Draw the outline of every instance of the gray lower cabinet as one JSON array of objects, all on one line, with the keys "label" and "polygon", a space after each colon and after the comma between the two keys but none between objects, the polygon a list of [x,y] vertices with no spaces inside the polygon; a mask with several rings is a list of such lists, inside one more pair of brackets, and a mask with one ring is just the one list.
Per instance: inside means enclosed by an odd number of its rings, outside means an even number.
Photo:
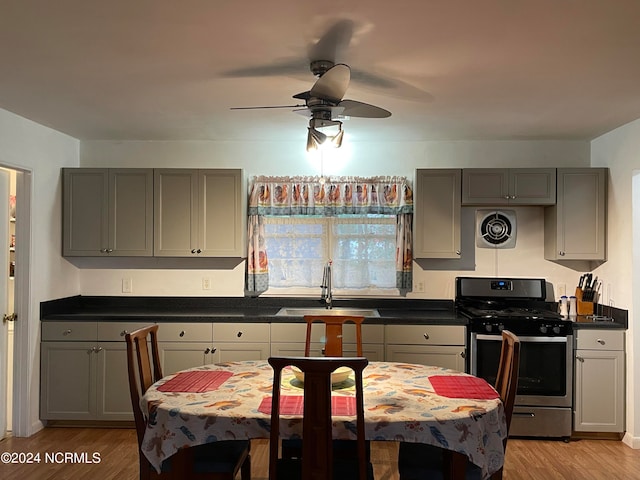
[{"label": "gray lower cabinet", "polygon": [[153,250],[153,169],[116,169],[64,168],[63,173],[63,256],[152,256]]},{"label": "gray lower cabinet", "polygon": [[614,330],[577,330],[576,335],[574,414],[574,432],[604,432],[617,433],[624,432],[625,375],[624,331]]},{"label": "gray lower cabinet", "polygon": [[544,231],[544,255],[546,260],[559,261],[585,260],[594,261],[606,261],[606,226],[607,184],[608,170],[604,168],[571,168],[557,170],[557,200],[556,205],[545,208]]},{"label": "gray lower cabinet", "polygon": [[217,362],[222,362],[252,360],[264,360],[268,359],[270,350],[270,324],[266,323],[216,323],[213,325],[214,349]]},{"label": "gray lower cabinet", "polygon": [[[271,327],[271,356],[305,356],[306,324],[273,323]],[[363,355],[370,361],[384,361],[384,325],[362,325]],[[346,323],[343,328],[343,356],[356,356],[355,325]],[[310,356],[321,356],[324,345],[323,338],[323,325],[319,323],[313,325],[312,330]]]},{"label": "gray lower cabinet", "polygon": [[155,169],[154,174],[154,256],[189,257],[241,257],[245,254],[245,222],[246,214],[241,169],[215,169],[201,170],[179,169]]},{"label": "gray lower cabinet", "polygon": [[492,169],[488,168],[480,169],[463,169],[462,178],[462,205],[553,205],[556,200],[556,168],[550,168]]},{"label": "gray lower cabinet", "polygon": [[385,332],[386,348],[385,355],[386,361],[432,365],[461,371],[465,371],[466,355],[466,326],[436,325],[385,325]]},{"label": "gray lower cabinet", "polygon": [[416,173],[416,181],[414,205],[414,258],[460,258],[461,252],[461,208],[460,183],[461,169],[418,169]]},{"label": "gray lower cabinet", "polygon": [[123,322],[116,322],[105,324],[94,322],[47,322],[42,324],[41,363],[41,420],[63,420],[126,421],[133,419],[129,389],[126,360],[126,350],[123,338],[125,331],[140,328],[143,324]]},{"label": "gray lower cabinet", "polygon": [[158,331],[158,345],[160,361],[164,375],[169,375],[185,369],[204,365],[215,362],[213,342],[213,327],[211,323],[204,322],[202,323],[160,323]]}]

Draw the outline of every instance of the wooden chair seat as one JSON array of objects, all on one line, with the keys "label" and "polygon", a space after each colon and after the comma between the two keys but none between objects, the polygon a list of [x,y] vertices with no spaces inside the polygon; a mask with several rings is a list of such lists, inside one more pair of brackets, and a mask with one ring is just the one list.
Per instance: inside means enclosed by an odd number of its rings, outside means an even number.
[{"label": "wooden chair seat", "polygon": [[141,480],[187,479],[194,480],[234,480],[240,470],[242,480],[251,480],[250,457],[250,440],[245,440],[215,442],[183,449],[162,462],[160,474],[150,464],[141,449],[147,422],[140,407],[140,399],[150,386],[163,377],[159,356],[157,337],[158,325],[152,325],[126,334],[128,377],[138,443],[139,465],[139,475]]},{"label": "wooden chair seat", "polygon": [[[442,479],[444,470],[443,449],[434,446],[416,443],[401,442],[398,457],[399,479],[404,480]],[[499,394],[504,406],[507,425],[507,436],[510,427],[516,396],[520,358],[520,342],[517,336],[507,330],[503,330],[501,352],[495,388]],[[468,461],[465,476],[467,480],[481,479],[481,469]],[[498,480],[502,478],[502,468],[491,476],[491,480]],[[504,448],[506,453],[507,437],[504,441]]]}]

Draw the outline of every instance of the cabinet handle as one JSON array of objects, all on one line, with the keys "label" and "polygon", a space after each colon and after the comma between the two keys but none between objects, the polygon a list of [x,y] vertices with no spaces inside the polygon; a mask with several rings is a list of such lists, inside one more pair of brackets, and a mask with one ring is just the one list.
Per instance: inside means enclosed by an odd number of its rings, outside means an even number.
[{"label": "cabinet handle", "polygon": [[95,347],[95,353],[98,353],[102,351],[103,349],[103,347]]},{"label": "cabinet handle", "polygon": [[510,195],[506,195],[505,194],[504,199],[508,199],[506,200],[510,199]]},{"label": "cabinet handle", "polygon": [[243,334],[242,330],[241,332],[240,330],[237,334],[237,337],[240,338]]},{"label": "cabinet handle", "polygon": [[101,253],[107,253],[107,249],[105,248],[103,248],[99,250]]},{"label": "cabinet handle", "polygon": [[113,251],[113,249],[106,249],[107,254],[108,253],[112,253]]},{"label": "cabinet handle", "polygon": [[424,340],[429,340],[430,338],[429,334],[428,333],[424,333],[423,336],[426,339]]},{"label": "cabinet handle", "polygon": [[183,332],[182,330],[179,334],[180,337],[184,337],[185,333],[184,329]]},{"label": "cabinet handle", "polygon": [[198,248],[199,249],[192,249],[191,252],[193,254],[199,254],[203,251],[202,250]]},{"label": "cabinet handle", "polygon": [[201,249],[197,249],[197,253],[200,254],[202,252]]},{"label": "cabinet handle", "polygon": [[128,330],[123,330],[120,334],[121,337],[123,337],[130,332],[126,331]]},{"label": "cabinet handle", "polygon": [[565,252],[563,251],[559,251],[559,255],[562,256],[566,255],[565,254]]},{"label": "cabinet handle", "polygon": [[211,351],[211,349],[210,348],[206,348],[204,352],[205,354],[209,354]]},{"label": "cabinet handle", "polygon": [[211,352],[212,354],[216,352],[217,350],[217,348],[213,347],[212,346]]},{"label": "cabinet handle", "polygon": [[596,341],[601,345],[605,345],[606,342],[605,341],[601,339],[597,339]]},{"label": "cabinet handle", "polygon": [[454,252],[458,255],[461,255],[461,251],[460,250],[456,250],[456,252]]},{"label": "cabinet handle", "polygon": [[579,362],[584,362],[584,358],[580,356],[576,356],[576,360],[581,361]]},{"label": "cabinet handle", "polygon": [[466,358],[466,354],[465,351],[461,351],[460,354],[461,358],[464,358],[462,359]]},{"label": "cabinet handle", "polygon": [[516,199],[516,195],[512,195],[511,194],[510,199]]},{"label": "cabinet handle", "polygon": [[63,336],[67,336],[71,334],[72,332],[72,330],[71,329],[67,329],[67,330],[63,332]]},{"label": "cabinet handle", "polygon": [[196,254],[196,249],[192,249],[191,252],[192,254]]}]

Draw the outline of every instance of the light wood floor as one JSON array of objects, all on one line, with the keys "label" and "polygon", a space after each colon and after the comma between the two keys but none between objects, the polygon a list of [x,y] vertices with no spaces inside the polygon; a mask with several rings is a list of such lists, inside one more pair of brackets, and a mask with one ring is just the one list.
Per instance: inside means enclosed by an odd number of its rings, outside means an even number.
[{"label": "light wood floor", "polygon": [[[8,438],[0,442],[0,452],[20,452],[30,454],[40,454],[40,464],[12,464],[0,463],[0,480],[76,480],[94,478],[103,480],[116,479],[137,479],[137,461],[138,463],[135,433],[133,429],[47,428],[29,438]],[[640,479],[640,450],[633,450],[619,441],[607,440],[578,440],[567,443],[553,440],[531,440],[509,439],[504,479],[543,480],[564,479],[587,480],[613,480]],[[390,442],[372,442],[372,458],[376,480],[398,480],[396,469],[397,444]],[[252,442],[252,467],[254,480],[267,480],[268,443],[265,439]],[[100,458],[100,463],[45,463],[45,453],[70,452],[92,459],[95,452]],[[63,460],[64,456],[57,454],[56,459]]]}]

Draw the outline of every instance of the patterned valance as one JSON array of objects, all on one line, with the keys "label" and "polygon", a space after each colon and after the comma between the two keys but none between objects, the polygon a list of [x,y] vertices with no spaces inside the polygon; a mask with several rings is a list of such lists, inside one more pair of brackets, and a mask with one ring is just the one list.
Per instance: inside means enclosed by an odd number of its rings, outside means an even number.
[{"label": "patterned valance", "polygon": [[322,177],[255,177],[252,181],[249,200],[249,215],[320,215],[327,216],[349,214],[386,214],[395,215],[413,212],[413,193],[406,177],[375,177],[371,178],[345,177],[328,178]]}]

